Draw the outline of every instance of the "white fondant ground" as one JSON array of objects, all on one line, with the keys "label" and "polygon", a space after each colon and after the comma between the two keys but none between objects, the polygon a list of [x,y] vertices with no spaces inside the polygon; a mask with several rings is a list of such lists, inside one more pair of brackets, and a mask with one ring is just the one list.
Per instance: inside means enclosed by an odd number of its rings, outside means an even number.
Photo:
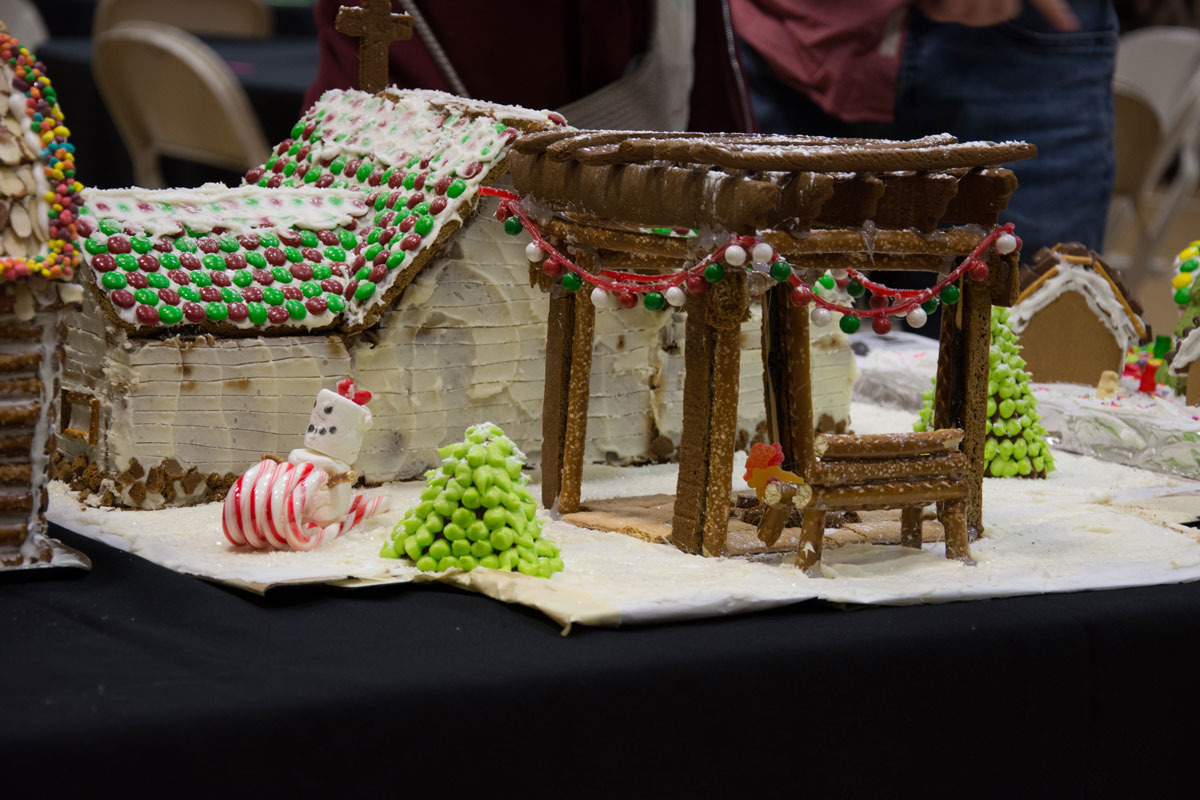
[{"label": "white fondant ground", "polygon": [[[838,602],[908,604],[1171,583],[1200,579],[1200,532],[1179,524],[1200,515],[1200,482],[1057,452],[1058,470],[1045,481],[989,479],[985,481],[985,535],[971,545],[975,567],[945,560],[941,544],[916,551],[893,546],[854,545],[825,552],[824,578],[810,579],[794,568],[794,554],[767,560],[707,559],[617,534],[588,531],[553,519],[544,533],[562,547],[566,570],[549,581],[480,569],[436,578],[504,600],[537,607],[562,624],[629,624],[739,613],[817,598]],[[381,559],[376,555],[392,522],[417,498],[421,483],[402,483],[368,491],[392,497],[392,512],[380,521],[307,553],[237,551],[227,544],[220,531],[219,505],[137,512],[80,507],[59,483],[52,486],[49,516],[55,522],[182,572],[251,586],[357,578],[369,583],[430,580],[403,561]],[[674,492],[676,465],[629,468],[589,465],[585,472],[584,499]],[[854,428],[862,433],[907,430],[911,413],[854,404]],[[739,489],[744,455],[739,454],[735,472]]]}]

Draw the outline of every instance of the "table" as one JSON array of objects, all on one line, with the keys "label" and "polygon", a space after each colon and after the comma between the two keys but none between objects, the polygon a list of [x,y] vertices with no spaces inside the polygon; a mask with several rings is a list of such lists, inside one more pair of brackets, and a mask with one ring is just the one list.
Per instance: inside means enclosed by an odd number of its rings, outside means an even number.
[{"label": "table", "polygon": [[0,588],[0,673],[8,683],[0,725],[5,788],[58,796],[105,787],[193,796],[260,794],[349,796],[370,788],[402,792],[483,790],[490,796],[612,797],[619,792],[676,796],[1178,796],[1191,787],[1200,699],[1194,672],[1200,652],[1200,584],[926,606],[845,610],[812,603],[740,617],[620,630],[577,629],[567,637],[538,613],[438,586],[391,586],[357,590],[317,587],[281,589],[260,598],[183,576],[60,529],[54,533],[93,558],[92,574],[6,575]]},{"label": "table", "polygon": [[[44,43],[38,52],[57,91],[78,157],[78,178],[86,185],[98,188],[124,187],[133,184],[132,168],[122,142],[96,86],[91,72],[91,37],[60,37]],[[286,138],[302,111],[304,93],[316,77],[320,54],[315,36],[282,36],[264,40],[212,38],[204,40],[230,67],[245,89],[270,145]],[[210,180],[230,182],[240,179],[240,174],[167,160],[163,169],[168,185],[191,186]]]}]

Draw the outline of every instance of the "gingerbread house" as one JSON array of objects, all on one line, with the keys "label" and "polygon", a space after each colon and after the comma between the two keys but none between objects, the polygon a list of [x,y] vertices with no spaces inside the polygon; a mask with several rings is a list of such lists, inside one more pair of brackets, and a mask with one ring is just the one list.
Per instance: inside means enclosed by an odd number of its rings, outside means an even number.
[{"label": "gingerbread house", "polygon": [[1141,308],[1126,289],[1118,272],[1106,264],[1098,254],[1076,242],[1043,249],[1036,254],[1031,268],[1022,271],[1022,291],[1010,315],[1011,326],[1020,336],[1027,368],[1034,380],[1040,382],[1064,382],[1095,385],[1104,370],[1122,372],[1128,348],[1149,339],[1149,330],[1141,315]]},{"label": "gingerbread house", "polygon": [[[755,307],[761,309],[761,360],[753,370],[764,386],[766,427],[787,457],[780,466],[805,479],[793,502],[803,513],[802,531],[777,543],[799,549],[797,564],[807,569],[819,564],[826,513],[846,509],[901,508],[903,543],[920,543],[921,507],[936,501],[946,532],[946,556],[967,559],[969,534],[982,530],[982,496],[991,306],[1012,304],[1018,289],[1015,237],[994,225],[1016,184],[1011,172],[997,165],[1035,154],[1027,143],[961,143],[946,135],[905,142],[738,135],[667,134],[559,130],[529,135],[519,140],[510,159],[512,179],[525,203],[513,198],[502,209],[534,232],[538,245],[530,273],[549,294],[542,500],[569,515],[581,508],[581,461],[587,429],[595,325],[614,307],[678,305],[686,314],[686,368],[680,465],[670,536],[682,550],[716,556],[750,551],[729,535],[731,481],[743,361],[743,326]],[[857,289],[872,289],[870,310],[844,308],[843,330],[855,330],[862,315],[881,333],[899,313],[918,325],[935,299],[953,305],[943,313],[933,431],[875,437],[814,434],[809,322],[829,324],[829,309],[817,302],[811,284],[824,269],[849,270]],[[905,293],[876,284],[859,271],[923,270],[937,275],[931,288]],[[647,235],[646,227],[666,225],[711,232],[695,238]],[[627,514],[622,529],[638,524]]]},{"label": "gingerbread house", "polygon": [[54,441],[53,430],[60,359],[59,332],[64,312],[78,309],[82,292],[73,280],[78,259],[74,243],[81,188],[74,180],[73,153],[54,90],[44,75],[44,66],[0,25],[0,92],[4,97],[0,130],[0,566],[11,567],[47,563],[53,554],[45,534],[46,482]]},{"label": "gingerbread house", "polygon": [[[509,235],[488,213],[497,201],[478,196],[480,186],[502,184],[507,154],[519,132],[561,127],[558,115],[470,101],[435,92],[335,92],[322,98],[242,187],[91,192],[86,227],[84,280],[96,301],[67,328],[63,421],[57,459],[57,472],[91,503],[148,508],[218,499],[233,479],[264,454],[286,455],[308,415],[314,393],[347,375],[374,393],[374,422],[355,469],[369,483],[415,477],[437,462],[436,449],[482,418],[502,426],[537,459],[541,425],[547,309],[526,277],[526,238]],[[602,319],[597,328],[586,460],[632,462],[673,457],[682,430],[683,315],[639,309]],[[832,330],[819,344],[816,367],[823,380],[816,421],[829,431],[846,430],[853,359],[844,336]],[[758,360],[759,327],[749,319],[743,339],[748,378],[741,386],[740,444],[761,435],[762,386],[748,368]]]}]

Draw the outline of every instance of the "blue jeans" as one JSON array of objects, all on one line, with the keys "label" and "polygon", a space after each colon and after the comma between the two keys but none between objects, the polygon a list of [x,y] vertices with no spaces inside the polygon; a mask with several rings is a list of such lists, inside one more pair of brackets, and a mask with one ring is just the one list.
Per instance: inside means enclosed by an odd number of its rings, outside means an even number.
[{"label": "blue jeans", "polygon": [[1021,182],[1001,219],[1014,222],[1025,244],[1023,260],[1030,260],[1038,248],[1062,241],[1079,241],[1094,249],[1101,250],[1115,170],[1112,79],[1118,38],[1116,16],[1110,0],[1073,0],[1072,4],[1082,23],[1081,33],[1053,33],[1037,13],[1028,8],[1018,20],[989,28],[974,28],[930,22],[916,12],[911,13],[896,88],[896,111],[894,123],[849,124],[833,118],[775,78],[769,66],[745,42],[741,43],[752,103],[761,128],[767,132],[906,138],[948,131],[962,140],[1026,140],[1038,146],[1038,157],[1009,165]]}]

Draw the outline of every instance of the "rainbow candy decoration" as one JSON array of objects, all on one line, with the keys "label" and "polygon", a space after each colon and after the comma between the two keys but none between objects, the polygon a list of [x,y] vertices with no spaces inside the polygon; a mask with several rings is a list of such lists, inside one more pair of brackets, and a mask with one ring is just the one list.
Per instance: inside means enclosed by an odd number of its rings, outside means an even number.
[{"label": "rainbow candy decoration", "polygon": [[43,164],[46,190],[43,195],[49,220],[50,241],[44,251],[28,258],[0,257],[0,282],[36,278],[65,281],[74,278],[79,259],[77,219],[83,210],[82,184],[75,180],[74,148],[68,141],[70,132],[63,122],[63,114],[43,64],[14,37],[0,30],[0,57],[12,72],[12,111],[16,115],[20,95],[24,95],[24,119],[19,120],[41,144],[39,156]]}]

